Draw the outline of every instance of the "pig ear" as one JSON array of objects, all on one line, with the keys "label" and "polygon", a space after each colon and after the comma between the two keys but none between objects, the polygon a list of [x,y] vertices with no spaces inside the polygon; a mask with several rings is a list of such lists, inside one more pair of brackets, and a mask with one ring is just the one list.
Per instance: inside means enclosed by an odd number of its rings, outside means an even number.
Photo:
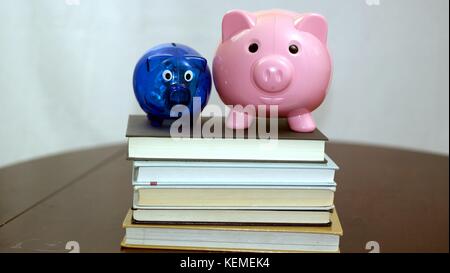
[{"label": "pig ear", "polygon": [[306,14],[296,20],[294,24],[296,28],[300,31],[302,31],[310,33],[317,37],[323,44],[327,44],[327,38],[328,28],[327,23],[324,17],[318,14],[309,13],[311,14]]},{"label": "pig ear", "polygon": [[172,55],[166,54],[162,54],[158,55],[155,55],[147,58],[146,67],[147,65],[147,71],[149,72],[163,62],[168,59],[172,57]]},{"label": "pig ear", "polygon": [[227,12],[224,16],[222,22],[222,43],[228,40],[235,35],[246,29],[252,28],[255,24],[256,18],[251,14],[245,11],[239,10],[232,10],[234,11]]},{"label": "pig ear", "polygon": [[198,68],[201,72],[205,71],[207,64],[207,63],[206,59],[201,57],[195,56],[185,56],[186,60],[193,66]]}]

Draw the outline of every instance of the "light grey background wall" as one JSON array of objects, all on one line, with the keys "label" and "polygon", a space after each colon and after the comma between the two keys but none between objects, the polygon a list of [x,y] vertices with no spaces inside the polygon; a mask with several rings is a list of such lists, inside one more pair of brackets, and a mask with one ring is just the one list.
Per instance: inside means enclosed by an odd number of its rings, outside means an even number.
[{"label": "light grey background wall", "polygon": [[[449,125],[449,13],[448,0],[348,0],[342,1],[320,0],[229,1],[69,0],[0,0],[0,166],[48,154],[105,144],[125,141],[124,134],[128,113],[141,113],[132,93],[131,80],[134,64],[144,51],[155,44],[174,41],[192,45],[211,61],[220,36],[221,17],[228,10],[237,8],[251,10],[278,8],[290,9],[301,12],[313,11],[325,15],[329,22],[329,46],[334,59],[334,77],[329,95],[319,110],[314,113],[320,128],[333,140],[384,145],[448,154]],[[218,96],[214,93],[210,103],[220,104]]]}]

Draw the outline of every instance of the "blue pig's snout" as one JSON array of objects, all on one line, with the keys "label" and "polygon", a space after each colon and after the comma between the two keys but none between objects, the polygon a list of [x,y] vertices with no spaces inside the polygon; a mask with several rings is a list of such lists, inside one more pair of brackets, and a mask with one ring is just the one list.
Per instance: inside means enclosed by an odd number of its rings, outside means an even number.
[{"label": "blue pig's snout", "polygon": [[171,85],[169,89],[169,99],[171,106],[177,105],[179,104],[188,106],[190,103],[191,99],[191,95],[188,88],[187,89],[184,85],[180,85],[176,84],[177,85]]}]

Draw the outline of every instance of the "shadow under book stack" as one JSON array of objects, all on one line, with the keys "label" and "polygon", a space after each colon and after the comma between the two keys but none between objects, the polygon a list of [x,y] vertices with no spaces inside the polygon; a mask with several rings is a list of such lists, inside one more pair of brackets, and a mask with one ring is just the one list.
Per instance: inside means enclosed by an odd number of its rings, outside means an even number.
[{"label": "shadow under book stack", "polygon": [[[248,132],[256,132],[259,125],[244,131],[244,135],[236,136],[236,132],[223,126],[213,126],[208,137],[198,137],[191,134],[183,138],[171,138],[169,126],[159,128],[151,127],[145,116],[130,116],[127,129],[128,145],[128,158],[133,161],[133,204],[125,218],[123,227],[126,231],[122,246],[128,248],[138,248],[266,252],[338,252],[342,230],[334,204],[334,195],[336,188],[334,177],[337,166],[325,153],[326,137],[317,129],[311,133],[298,133],[289,130],[286,120],[280,119],[278,123],[278,138],[270,141],[249,136]],[[224,124],[217,118],[203,118],[203,128],[208,124]]]}]

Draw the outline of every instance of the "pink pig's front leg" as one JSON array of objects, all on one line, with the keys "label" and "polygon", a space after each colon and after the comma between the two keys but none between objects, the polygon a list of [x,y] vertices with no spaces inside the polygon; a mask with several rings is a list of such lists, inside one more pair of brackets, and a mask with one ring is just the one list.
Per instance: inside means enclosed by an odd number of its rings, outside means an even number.
[{"label": "pink pig's front leg", "polygon": [[305,133],[312,132],[316,129],[316,125],[312,117],[311,112],[307,111],[301,111],[301,112],[291,115],[288,118],[288,123],[291,130],[298,132],[303,132]]},{"label": "pink pig's front leg", "polygon": [[244,112],[240,112],[233,109],[228,116],[226,120],[226,125],[228,128],[235,129],[245,129],[249,127],[250,127],[254,120],[254,117]]}]

